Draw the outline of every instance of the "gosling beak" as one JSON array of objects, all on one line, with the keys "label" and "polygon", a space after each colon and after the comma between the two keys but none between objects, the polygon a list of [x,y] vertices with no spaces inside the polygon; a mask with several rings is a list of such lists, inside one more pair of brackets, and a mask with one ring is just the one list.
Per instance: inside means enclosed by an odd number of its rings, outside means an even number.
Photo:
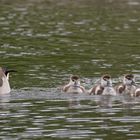
[{"label": "gosling beak", "polygon": [[110,81],[107,81],[107,86],[111,87],[112,85]]},{"label": "gosling beak", "polygon": [[110,86],[110,82],[108,80],[107,82],[107,86]]},{"label": "gosling beak", "polygon": [[136,86],[136,84],[134,80],[133,79],[131,84],[135,86]]},{"label": "gosling beak", "polygon": [[77,84],[76,79],[74,82],[75,87]]}]

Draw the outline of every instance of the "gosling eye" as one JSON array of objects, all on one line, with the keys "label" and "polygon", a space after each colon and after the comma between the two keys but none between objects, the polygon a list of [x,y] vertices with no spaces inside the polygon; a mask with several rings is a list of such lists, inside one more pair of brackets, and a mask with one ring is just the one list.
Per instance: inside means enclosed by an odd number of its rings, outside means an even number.
[{"label": "gosling eye", "polygon": [[104,78],[105,81],[108,81],[106,80],[108,79]]},{"label": "gosling eye", "polygon": [[126,78],[129,80],[131,80],[131,78]]}]

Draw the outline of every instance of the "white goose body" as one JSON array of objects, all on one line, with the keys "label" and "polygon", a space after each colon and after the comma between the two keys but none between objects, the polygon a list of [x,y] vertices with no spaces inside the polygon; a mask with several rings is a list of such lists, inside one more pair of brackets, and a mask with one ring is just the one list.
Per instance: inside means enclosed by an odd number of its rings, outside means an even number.
[{"label": "white goose body", "polygon": [[11,89],[9,83],[9,82],[6,76],[4,75],[5,76],[1,77],[1,81],[2,83],[0,87],[0,94],[3,94],[10,93]]},{"label": "white goose body", "polygon": [[11,90],[9,82],[9,72],[16,72],[13,70],[6,70],[5,68],[1,68],[0,66],[0,94],[5,94],[10,93]]}]

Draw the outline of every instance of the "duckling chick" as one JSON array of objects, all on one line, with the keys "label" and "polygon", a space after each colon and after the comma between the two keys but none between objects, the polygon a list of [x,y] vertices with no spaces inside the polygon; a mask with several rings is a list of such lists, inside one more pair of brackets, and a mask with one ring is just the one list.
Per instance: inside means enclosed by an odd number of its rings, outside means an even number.
[{"label": "duckling chick", "polygon": [[8,70],[5,68],[0,67],[0,94],[5,94],[10,93],[11,90],[9,82],[9,73],[12,72],[17,72],[14,70]]},{"label": "duckling chick", "polygon": [[111,76],[109,75],[103,75],[100,80],[100,83],[93,87],[88,91],[89,94],[100,95],[116,95],[116,92],[113,87],[112,84]]},{"label": "duckling chick", "polygon": [[125,93],[123,94],[131,94],[129,95],[133,94],[136,89],[135,81],[134,76],[133,74],[126,74],[123,78],[123,82],[115,87],[117,93],[121,94]]},{"label": "duckling chick", "polygon": [[80,82],[80,78],[76,75],[74,75],[70,77],[70,79],[69,83],[62,88],[62,92],[63,91],[67,93],[84,93],[85,92],[85,88],[82,86],[81,86]]}]

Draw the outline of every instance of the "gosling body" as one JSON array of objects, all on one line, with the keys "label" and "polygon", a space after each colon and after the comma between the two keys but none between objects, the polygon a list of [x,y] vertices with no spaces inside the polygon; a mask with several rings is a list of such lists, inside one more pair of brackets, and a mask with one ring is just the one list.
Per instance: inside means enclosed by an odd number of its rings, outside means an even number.
[{"label": "gosling body", "polygon": [[78,76],[74,75],[70,77],[70,79],[69,83],[62,88],[62,91],[68,93],[84,93],[85,92],[85,88],[82,86],[81,86],[80,82],[80,78]]},{"label": "gosling body", "polygon": [[113,87],[112,84],[111,76],[109,75],[103,75],[100,80],[100,83],[92,87],[88,92],[89,94],[98,95],[116,95],[116,92]]},{"label": "gosling body", "polygon": [[133,74],[126,74],[123,78],[123,79],[122,83],[121,83],[115,87],[117,93],[120,94],[127,94],[131,95],[134,94],[135,90],[136,90],[136,86],[134,76]]}]

